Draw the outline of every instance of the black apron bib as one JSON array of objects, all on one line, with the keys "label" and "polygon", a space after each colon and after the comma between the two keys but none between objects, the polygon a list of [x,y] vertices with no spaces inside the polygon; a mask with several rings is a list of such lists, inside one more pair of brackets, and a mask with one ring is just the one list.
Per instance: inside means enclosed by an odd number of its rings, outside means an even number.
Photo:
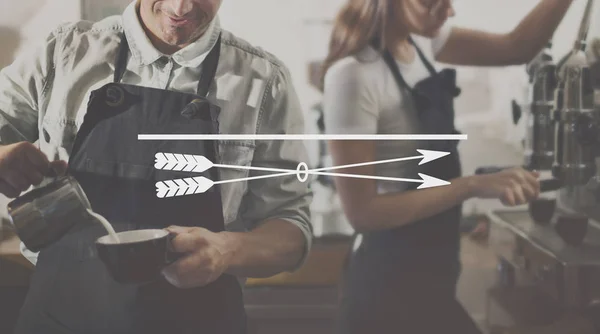
[{"label": "black apron bib", "polygon": [[[218,185],[202,194],[160,199],[156,195],[155,182],[190,177],[188,173],[154,170],[155,154],[159,152],[202,155],[213,161],[218,161],[217,142],[211,141],[138,141],[137,135],[141,133],[202,134],[217,134],[219,107],[208,102],[207,96],[218,65],[221,45],[220,38],[205,60],[196,95],[130,85],[119,83],[126,69],[129,47],[123,35],[116,62],[114,81],[91,93],[87,113],[76,137],[69,161],[69,173],[77,179],[86,193],[94,210],[108,219],[116,231],[163,228],[172,225],[203,227],[214,232],[224,231],[224,223],[220,191]],[[177,334],[181,333],[234,334],[245,333],[246,325],[241,287],[237,279],[227,274],[205,287],[179,290],[162,278],[141,285],[120,285],[113,280],[98,257],[94,244],[95,239],[107,233],[98,222],[85,221],[80,223],[58,242],[40,253],[27,298],[15,332],[26,334],[82,333],[162,333]],[[219,176],[215,168],[202,175],[217,182]],[[190,102],[197,99],[204,101],[204,108],[189,108]]]},{"label": "black apron bib", "polygon": [[[435,216],[408,225],[389,230],[366,233],[362,235],[362,243],[349,262],[345,277],[341,311],[340,333],[349,334],[367,333],[390,334],[394,333],[435,334],[448,332],[465,334],[480,333],[455,297],[456,285],[460,272],[460,247],[459,228],[462,206],[458,205]],[[418,116],[424,134],[459,134],[454,125],[454,98],[460,94],[460,90],[456,85],[456,72],[449,68],[438,73],[416,44],[411,40],[421,60],[427,68],[431,76],[411,87],[406,83],[391,53],[385,51],[382,56],[393,75],[401,91],[410,91]],[[451,152],[450,155],[421,166],[419,172],[447,180],[462,176],[456,141],[425,141],[423,149]],[[416,189],[416,185],[408,191]]]}]

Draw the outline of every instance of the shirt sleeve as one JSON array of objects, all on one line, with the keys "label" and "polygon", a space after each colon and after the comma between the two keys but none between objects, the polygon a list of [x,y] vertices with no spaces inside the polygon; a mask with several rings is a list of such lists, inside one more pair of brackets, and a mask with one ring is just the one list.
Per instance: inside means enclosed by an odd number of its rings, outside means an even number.
[{"label": "shirt sleeve", "polygon": [[28,52],[23,53],[10,65],[0,71],[0,145],[6,145],[24,141],[35,142],[38,138],[38,124],[39,106],[47,85],[52,76],[55,45],[55,33],[49,35],[47,39]]},{"label": "shirt sleeve", "polygon": [[436,56],[438,55],[446,44],[451,34],[454,25],[453,24],[449,19],[442,27],[439,32],[438,36],[437,36],[431,40],[432,48],[433,55]]},{"label": "shirt sleeve", "polygon": [[[294,225],[300,229],[304,236],[305,242],[304,254],[301,260],[294,268],[297,269],[304,264],[312,244],[312,229],[309,206],[312,199],[312,194],[307,182],[301,182],[295,174],[290,175],[252,180],[248,185],[248,190],[242,201],[239,217],[245,225],[251,229],[268,220],[280,219]],[[262,107],[258,134],[304,134],[304,115],[288,70],[282,65],[274,76],[266,92],[268,95]],[[252,164],[263,167],[296,170],[299,164],[303,162],[308,162],[308,153],[306,147],[302,141],[294,140],[264,140],[257,142]],[[251,171],[249,177],[265,175],[264,172]]]},{"label": "shirt sleeve", "polygon": [[[38,129],[39,107],[49,83],[53,76],[54,66],[54,56],[56,41],[56,34],[52,33],[43,41],[17,58],[14,62],[0,71],[0,145],[8,145],[23,141],[34,142],[38,139]],[[20,250],[24,257],[36,266],[38,254],[27,249],[21,241]]]},{"label": "shirt sleeve", "polygon": [[373,72],[364,68],[365,65],[360,63],[354,59],[345,59],[333,65],[327,72],[324,82],[324,109],[325,129],[328,134],[376,134],[378,130],[379,109],[377,95],[377,88],[374,83],[370,83]]}]

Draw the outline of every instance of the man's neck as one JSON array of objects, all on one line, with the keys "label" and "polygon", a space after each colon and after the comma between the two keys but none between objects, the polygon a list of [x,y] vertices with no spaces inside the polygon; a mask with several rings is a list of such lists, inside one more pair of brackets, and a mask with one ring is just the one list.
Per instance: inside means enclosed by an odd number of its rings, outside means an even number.
[{"label": "man's neck", "polygon": [[143,26],[145,31],[151,42],[156,49],[162,53],[166,55],[171,55],[184,48],[188,44],[179,46],[179,45],[176,46],[168,44],[163,41],[158,37],[144,25]]}]

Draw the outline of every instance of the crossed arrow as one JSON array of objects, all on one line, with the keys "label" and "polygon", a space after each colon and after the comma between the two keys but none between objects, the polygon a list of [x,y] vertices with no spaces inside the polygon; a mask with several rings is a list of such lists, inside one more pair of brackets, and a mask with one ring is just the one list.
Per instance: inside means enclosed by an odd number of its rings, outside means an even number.
[{"label": "crossed arrow", "polygon": [[313,169],[308,169],[306,163],[300,163],[296,170],[250,166],[243,166],[215,164],[204,156],[196,155],[165,153],[156,153],[155,169],[160,170],[178,171],[196,173],[201,173],[213,168],[254,170],[274,173],[265,175],[220,181],[214,181],[202,176],[156,182],[157,197],[164,198],[204,193],[217,184],[221,184],[254,180],[281,176],[296,175],[299,181],[304,182],[308,179],[308,175],[321,175],[339,177],[356,178],[400,182],[422,183],[417,189],[423,189],[447,185],[451,183],[419,172],[420,179],[414,179],[398,178],[340,173],[332,173],[327,171],[356,167],[421,159],[419,166],[451,154],[447,152],[426,150],[417,150],[421,155],[416,156],[345,165]]}]

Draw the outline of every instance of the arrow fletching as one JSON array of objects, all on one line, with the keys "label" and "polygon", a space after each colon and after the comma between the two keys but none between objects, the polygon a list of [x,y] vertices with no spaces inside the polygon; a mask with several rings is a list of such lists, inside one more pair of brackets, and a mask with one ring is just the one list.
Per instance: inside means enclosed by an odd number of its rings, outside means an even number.
[{"label": "arrow fletching", "polygon": [[213,167],[213,163],[204,156],[184,154],[162,153],[157,153],[155,156],[155,169],[162,170],[193,172],[201,173]]},{"label": "arrow fletching", "polygon": [[157,197],[160,198],[176,197],[180,196],[198,194],[203,193],[210,189],[214,184],[214,182],[204,177],[192,177],[194,178],[189,178],[161,181],[156,183]]}]

